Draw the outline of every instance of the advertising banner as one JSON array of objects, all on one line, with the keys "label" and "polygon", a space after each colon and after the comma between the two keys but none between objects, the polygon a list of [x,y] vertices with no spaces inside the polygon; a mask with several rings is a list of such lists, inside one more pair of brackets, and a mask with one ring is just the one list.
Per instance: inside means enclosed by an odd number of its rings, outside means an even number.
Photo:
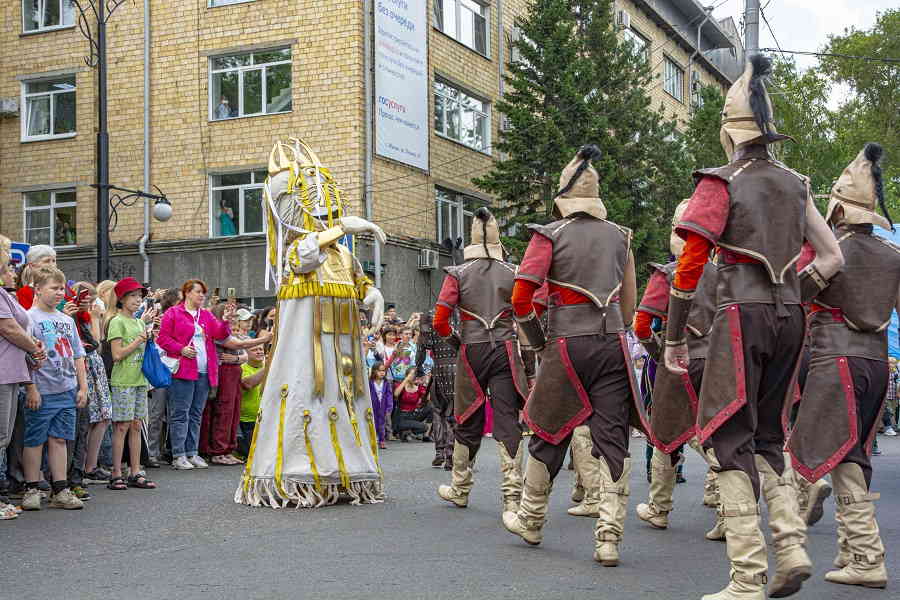
[{"label": "advertising banner", "polygon": [[429,118],[428,102],[429,94],[427,51],[427,3],[423,0],[375,0],[375,92],[374,105],[375,127],[375,152],[379,155],[424,170],[428,170]]}]

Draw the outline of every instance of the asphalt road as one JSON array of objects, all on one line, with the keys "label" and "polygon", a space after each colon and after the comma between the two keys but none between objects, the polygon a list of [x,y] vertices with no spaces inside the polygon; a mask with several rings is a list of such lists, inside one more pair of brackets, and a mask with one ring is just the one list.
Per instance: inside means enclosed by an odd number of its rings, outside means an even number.
[{"label": "asphalt road", "polygon": [[[564,470],[557,479],[543,545],[531,548],[504,530],[499,519],[498,463],[493,440],[486,439],[479,457],[477,479],[468,510],[457,509],[436,499],[435,487],[449,478],[447,472],[430,468],[432,445],[392,443],[382,456],[388,495],[384,504],[355,507],[345,505],[313,510],[250,509],[231,501],[240,475],[237,467],[215,467],[205,471],[150,471],[161,487],[157,491],[133,490],[116,492],[92,485],[94,497],[82,512],[43,509],[0,524],[0,598],[135,599],[372,599],[544,599],[595,598],[607,600],[694,599],[723,588],[729,574],[723,544],[702,539],[715,515],[701,503],[704,468],[696,454],[688,455],[686,484],[678,486],[669,531],[650,530],[634,517],[634,506],[646,498],[647,486],[643,471],[643,440],[631,440],[636,462],[620,567],[607,569],[591,561],[593,520],[567,516],[572,472]],[[876,458],[875,490],[883,494],[877,513],[888,551],[889,586],[887,591],[837,586],[823,581],[835,553],[834,504],[829,500],[823,520],[810,531],[808,548],[815,565],[815,574],[796,598],[850,600],[893,597],[900,585],[897,579],[900,505],[900,438],[879,438],[884,455]]]}]

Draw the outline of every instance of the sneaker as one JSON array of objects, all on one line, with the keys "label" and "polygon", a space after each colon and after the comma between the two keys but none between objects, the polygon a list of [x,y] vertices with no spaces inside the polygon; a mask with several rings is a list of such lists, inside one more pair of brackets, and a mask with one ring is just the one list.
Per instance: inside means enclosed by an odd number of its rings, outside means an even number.
[{"label": "sneaker", "polygon": [[889,436],[897,436],[897,433],[895,429],[891,426],[887,426],[884,431],[884,435]]},{"label": "sneaker", "polygon": [[84,476],[83,482],[88,485],[93,484],[107,484],[111,476],[109,472],[97,466],[93,471],[85,473]]},{"label": "sneaker", "polygon": [[174,459],[172,463],[172,467],[177,470],[189,470],[194,469],[194,465],[184,456],[181,456]]},{"label": "sneaker", "polygon": [[79,500],[86,501],[90,500],[92,496],[85,488],[79,485],[75,485],[70,488],[73,495],[79,499]]},{"label": "sneaker", "polygon": [[188,457],[188,460],[194,468],[203,469],[208,468],[208,464],[203,458],[198,455]]},{"label": "sneaker", "polygon": [[874,447],[872,451],[872,455],[882,455],[882,453],[880,449],[876,447]]},{"label": "sneaker", "polygon": [[66,488],[51,497],[49,504],[51,508],[58,508],[68,510],[78,510],[84,507],[83,502],[68,488]]},{"label": "sneaker", "polygon": [[22,505],[23,509],[28,511],[37,510],[41,510],[41,504],[42,496],[40,491],[36,488],[27,489],[23,497]]}]

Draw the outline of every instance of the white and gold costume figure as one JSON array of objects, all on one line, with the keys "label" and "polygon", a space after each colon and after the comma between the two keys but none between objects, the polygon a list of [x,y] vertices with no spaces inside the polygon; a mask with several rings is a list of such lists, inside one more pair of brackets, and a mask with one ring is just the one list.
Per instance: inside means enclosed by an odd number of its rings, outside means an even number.
[{"label": "white and gold costume figure", "polygon": [[267,274],[278,286],[276,334],[268,360],[254,436],[241,483],[235,493],[235,502],[255,506],[285,507],[292,503],[299,507],[317,507],[336,503],[342,496],[354,504],[383,501],[382,473],[378,463],[376,435],[361,346],[359,302],[373,310],[373,323],[380,323],[383,312],[383,297],[365,276],[357,259],[338,240],[346,235],[367,232],[384,244],[385,236],[381,228],[358,217],[344,217],[340,193],[332,177],[309,146],[293,138],[287,143],[277,142],[270,155],[264,205],[267,224]]}]

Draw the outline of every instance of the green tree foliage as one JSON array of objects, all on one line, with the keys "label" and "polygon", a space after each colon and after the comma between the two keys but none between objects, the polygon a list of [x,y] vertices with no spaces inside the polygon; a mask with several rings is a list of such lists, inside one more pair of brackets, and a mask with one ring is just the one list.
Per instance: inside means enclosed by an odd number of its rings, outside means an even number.
[{"label": "green tree foliage", "polygon": [[614,25],[612,0],[534,0],[525,17],[516,23],[521,36],[512,44],[519,59],[510,65],[506,95],[496,105],[511,127],[495,145],[502,157],[490,172],[474,182],[500,199],[498,212],[516,232],[504,242],[519,257],[529,236],[523,225],[532,222],[544,223],[552,220],[553,198],[558,187],[560,173],[582,144],[595,143],[604,155],[594,163],[600,177],[600,195],[608,210],[609,219],[634,230],[633,250],[638,265],[665,258],[670,218],[676,204],[691,191],[690,165],[674,123],[652,107],[647,91],[655,80],[644,54],[618,39]]},{"label": "green tree foliage", "polygon": [[[887,200],[894,211],[900,210],[900,117],[900,63],[883,63],[836,57],[821,57],[820,71],[838,83],[848,86],[852,94],[840,108],[837,118],[840,126],[837,142],[846,147],[850,157],[847,162],[869,141],[877,141],[885,147],[884,168]],[[830,37],[824,52],[856,56],[864,56],[895,60],[900,58],[900,9],[891,9],[879,14],[874,26],[868,30],[846,29],[842,35]]]},{"label": "green tree foliage", "polygon": [[687,124],[687,129],[685,133],[685,143],[693,164],[697,168],[707,168],[720,166],[728,161],[720,142],[721,114],[724,104],[724,96],[718,87],[705,84],[700,91],[700,104],[696,107]]}]

